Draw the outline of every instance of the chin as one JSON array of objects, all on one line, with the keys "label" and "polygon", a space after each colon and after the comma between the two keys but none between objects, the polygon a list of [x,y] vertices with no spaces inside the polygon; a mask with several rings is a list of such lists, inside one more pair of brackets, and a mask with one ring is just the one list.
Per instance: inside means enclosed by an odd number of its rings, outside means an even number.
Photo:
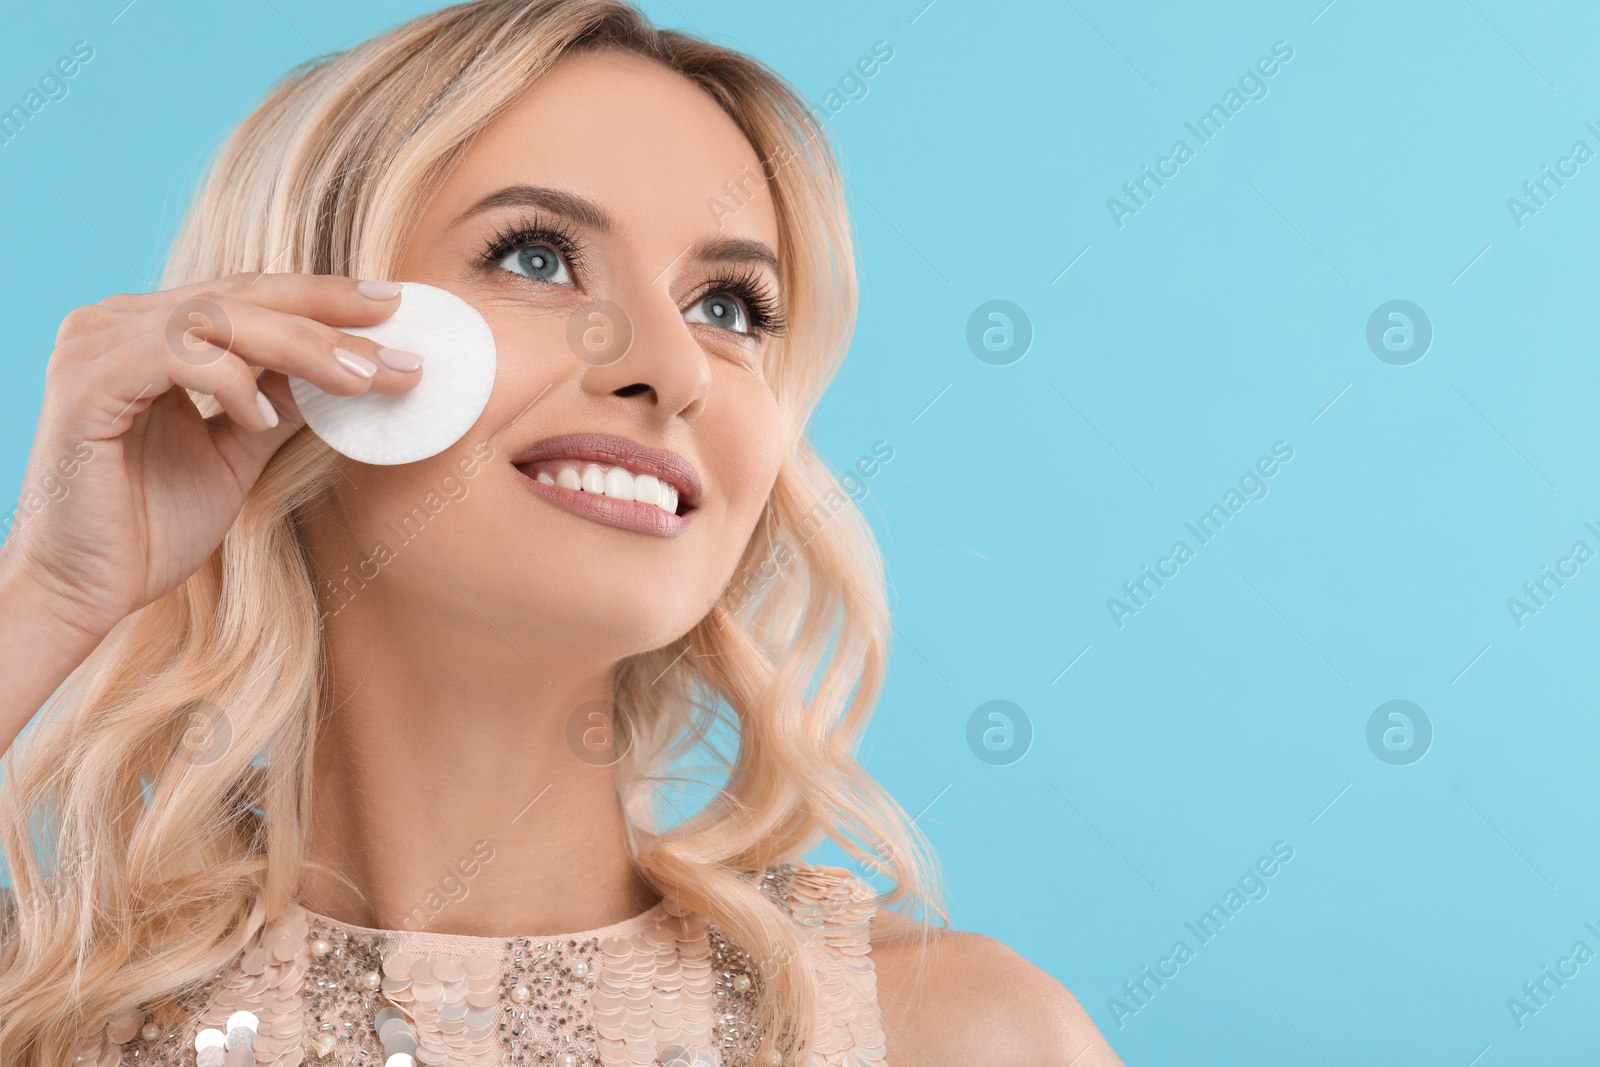
[{"label": "chin", "polygon": [[[563,552],[544,556],[537,564],[514,572],[498,569],[484,574],[483,564],[495,556],[483,554],[441,572],[510,638],[526,640],[530,647],[560,647],[585,657],[616,659],[662,647],[682,637],[702,619],[714,598],[711,590],[679,588],[664,579],[660,568],[642,564],[623,567],[603,553]],[[478,569],[470,587],[458,575],[469,574]],[[460,597],[445,584],[443,594],[459,601]]]},{"label": "chin", "polygon": [[569,648],[574,654],[591,655],[597,660],[614,661],[667,646],[680,639],[699,622],[700,616],[692,618],[638,611],[631,614],[596,612],[591,607],[590,611],[569,613],[563,616],[549,618],[551,631],[545,644]]}]

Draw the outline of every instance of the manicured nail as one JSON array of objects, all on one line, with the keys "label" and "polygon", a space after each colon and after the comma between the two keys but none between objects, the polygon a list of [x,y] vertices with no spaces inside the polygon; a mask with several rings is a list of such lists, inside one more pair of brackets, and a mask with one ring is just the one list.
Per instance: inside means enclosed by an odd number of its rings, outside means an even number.
[{"label": "manicured nail", "polygon": [[279,415],[269,399],[258,389],[256,396],[256,403],[261,414],[270,429],[279,423]]},{"label": "manicured nail", "polygon": [[337,361],[343,366],[352,372],[364,378],[371,378],[378,370],[375,364],[359,355],[340,348],[335,348],[334,355]]},{"label": "manicured nail", "polygon": [[386,366],[397,371],[409,372],[420,369],[424,361],[421,355],[407,351],[384,347],[379,349],[378,355],[381,362]]},{"label": "manicured nail", "polygon": [[399,295],[402,291],[401,283],[392,281],[384,281],[364,280],[358,282],[356,287],[358,292],[365,297],[376,300],[387,300]]}]

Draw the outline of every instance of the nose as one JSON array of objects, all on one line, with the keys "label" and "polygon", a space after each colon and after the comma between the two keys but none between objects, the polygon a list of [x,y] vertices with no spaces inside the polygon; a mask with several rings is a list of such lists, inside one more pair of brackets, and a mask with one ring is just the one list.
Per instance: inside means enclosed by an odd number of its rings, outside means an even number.
[{"label": "nose", "polygon": [[664,426],[676,415],[694,423],[707,405],[712,378],[709,358],[666,293],[655,293],[626,305],[607,300],[580,313],[580,327],[568,332],[580,357],[590,364],[582,376],[584,389],[597,397],[614,396],[642,406],[652,419]]}]

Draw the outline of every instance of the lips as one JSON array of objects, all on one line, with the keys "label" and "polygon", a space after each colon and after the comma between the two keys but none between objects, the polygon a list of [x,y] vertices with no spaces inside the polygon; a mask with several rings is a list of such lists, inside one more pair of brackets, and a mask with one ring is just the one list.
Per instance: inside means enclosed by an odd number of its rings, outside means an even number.
[{"label": "lips", "polygon": [[530,491],[560,509],[600,523],[671,538],[683,532],[702,495],[702,484],[693,466],[674,452],[648,447],[612,434],[560,434],[537,442],[518,453],[511,461]]}]

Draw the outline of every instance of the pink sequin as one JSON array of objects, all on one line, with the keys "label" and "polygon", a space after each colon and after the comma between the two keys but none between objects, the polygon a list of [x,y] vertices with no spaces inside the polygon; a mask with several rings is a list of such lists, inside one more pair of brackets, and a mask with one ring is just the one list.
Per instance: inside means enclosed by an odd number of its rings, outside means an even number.
[{"label": "pink sequin", "polygon": [[[357,927],[292,906],[263,929],[253,943],[185,1006],[198,1005],[190,1022],[148,1040],[139,1032],[142,1020],[124,1016],[106,1028],[100,1048],[86,1051],[87,1067],[192,1067],[195,1034],[204,1027],[222,1028],[233,1011],[252,1010],[262,1021],[253,1047],[258,1067],[382,1066],[386,1055],[373,1025],[377,1011],[393,1005],[409,1019],[417,1042],[416,1062],[424,1067],[555,1067],[568,1052],[581,1064],[620,1067],[703,1065],[750,1067],[757,970],[749,956],[702,916],[676,916],[662,903],[642,915],[598,930],[563,936],[493,938]],[[797,926],[805,957],[815,970],[820,996],[811,1063],[828,1067],[883,1067],[884,1043],[868,935],[875,899],[863,882],[841,869],[789,864],[765,872],[762,888],[784,905]],[[311,950],[319,938],[331,949],[319,958]],[[332,1035],[330,1051],[321,1058],[324,1035]]]}]

